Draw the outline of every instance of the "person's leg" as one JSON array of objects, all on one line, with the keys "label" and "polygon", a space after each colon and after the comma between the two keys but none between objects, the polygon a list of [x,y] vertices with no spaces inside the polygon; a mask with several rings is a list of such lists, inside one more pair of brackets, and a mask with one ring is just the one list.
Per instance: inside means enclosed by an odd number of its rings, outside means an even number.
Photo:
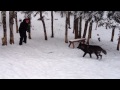
[{"label": "person's leg", "polygon": [[27,36],[25,32],[24,34],[24,38],[23,42],[27,43]]},{"label": "person's leg", "polygon": [[20,33],[20,40],[19,45],[22,45],[23,37],[22,33]]}]

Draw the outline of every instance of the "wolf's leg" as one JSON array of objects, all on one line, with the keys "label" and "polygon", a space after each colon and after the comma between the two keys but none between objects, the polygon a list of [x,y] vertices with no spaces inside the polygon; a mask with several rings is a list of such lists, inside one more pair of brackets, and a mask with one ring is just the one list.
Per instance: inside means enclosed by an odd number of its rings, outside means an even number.
[{"label": "wolf's leg", "polygon": [[92,58],[92,56],[89,52],[90,58]]},{"label": "wolf's leg", "polygon": [[99,58],[96,52],[95,55],[97,56],[97,60]]},{"label": "wolf's leg", "polygon": [[102,60],[102,57],[101,52],[98,52],[98,54],[101,58]]},{"label": "wolf's leg", "polygon": [[100,53],[99,55],[101,58],[102,60],[102,55]]},{"label": "wolf's leg", "polygon": [[83,58],[86,54],[88,53],[84,53]]}]

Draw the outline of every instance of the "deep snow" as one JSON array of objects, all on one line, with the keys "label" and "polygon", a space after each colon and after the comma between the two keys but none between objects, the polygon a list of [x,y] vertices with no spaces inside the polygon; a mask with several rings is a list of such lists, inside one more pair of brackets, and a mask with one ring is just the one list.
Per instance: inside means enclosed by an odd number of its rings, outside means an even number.
[{"label": "deep snow", "polygon": [[[51,20],[47,20],[50,19],[50,12],[47,13],[49,14],[44,14],[45,16],[45,20],[47,32],[48,40],[44,40],[44,33],[43,29],[42,22],[37,20],[39,18],[39,14],[34,18],[32,18],[32,38],[31,40],[27,39],[27,44],[23,44],[22,46],[19,46],[19,35],[15,30],[15,23],[14,26],[14,34],[15,44],[10,46],[9,41],[9,22],[8,11],[7,14],[7,29],[8,45],[6,46],[2,46],[2,42],[0,42],[0,78],[3,79],[20,79],[50,79],[111,79],[120,78],[120,51],[116,51],[117,44],[118,32],[117,28],[115,32],[114,42],[110,42],[112,29],[111,31],[111,29],[106,30],[105,27],[101,27],[96,30],[95,29],[96,24],[94,24],[93,28],[92,39],[90,40],[90,44],[97,45],[99,45],[107,51],[107,55],[103,55],[103,59],[101,60],[97,60],[95,55],[93,53],[93,58],[89,58],[89,55],[86,55],[86,57],[82,57],[83,53],[84,52],[76,48],[74,49],[68,47],[69,43],[66,44],[64,41],[65,35],[65,17],[61,18],[59,13],[54,13],[54,19],[58,19],[59,20],[54,20],[54,31],[55,37],[51,39]],[[68,29],[68,38],[69,40],[74,38],[73,29]],[[18,21],[22,18],[23,20],[24,16],[25,15],[18,13]],[[0,38],[2,38],[3,34],[3,29],[1,25],[0,27]],[[101,39],[100,43],[97,39],[97,34],[100,34]],[[71,17],[71,27],[73,28],[73,17]],[[84,30],[84,22],[83,20],[82,30]],[[75,43],[75,47],[77,47],[79,43]]]}]

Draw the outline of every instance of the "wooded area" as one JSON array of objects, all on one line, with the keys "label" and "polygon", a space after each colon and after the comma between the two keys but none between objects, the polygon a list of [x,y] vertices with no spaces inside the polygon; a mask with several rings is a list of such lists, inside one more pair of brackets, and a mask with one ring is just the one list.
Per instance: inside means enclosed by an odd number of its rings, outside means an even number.
[{"label": "wooded area", "polygon": [[[73,38],[75,39],[82,38],[86,38],[87,36],[87,44],[89,44],[89,41],[92,37],[93,28],[93,23],[97,23],[96,24],[95,30],[100,27],[105,27],[107,29],[112,29],[111,38],[110,42],[111,41],[112,42],[114,41],[114,37],[115,31],[117,28],[120,29],[120,11],[51,11],[51,38],[54,38],[54,13],[52,12],[56,12],[60,13],[60,14],[62,18],[65,14],[66,19],[65,22],[65,43],[68,43],[68,29],[71,29],[70,22],[70,16],[74,16],[73,27],[73,33],[75,37]],[[17,13],[18,11],[9,11],[9,24],[10,32],[9,36],[10,38],[9,42],[10,44],[14,44],[14,39],[13,28],[13,24],[16,24],[16,33],[18,33],[18,26]],[[44,19],[43,13],[48,11],[19,11],[20,12],[25,14],[25,18],[30,18],[30,21],[31,19],[31,15],[34,14],[34,18],[38,13],[39,15],[43,25],[44,36],[45,40],[48,40],[46,28],[46,25]],[[8,38],[6,31],[7,33],[6,20],[6,11],[1,11],[2,20],[3,26],[3,31],[2,46],[7,45],[7,36]],[[120,33],[118,36],[118,41],[117,48],[115,49],[119,50],[120,42]],[[31,28],[30,28],[30,32],[28,33],[28,37],[30,40],[32,35],[31,32]],[[85,23],[84,28],[82,28],[82,20],[85,20]],[[104,18],[104,16],[106,13],[106,18]],[[87,30],[89,30],[88,32],[88,36],[87,34]],[[15,18],[15,23],[13,22],[14,20]],[[30,22],[30,26],[31,26],[31,21]],[[83,36],[82,34],[83,31]]]}]

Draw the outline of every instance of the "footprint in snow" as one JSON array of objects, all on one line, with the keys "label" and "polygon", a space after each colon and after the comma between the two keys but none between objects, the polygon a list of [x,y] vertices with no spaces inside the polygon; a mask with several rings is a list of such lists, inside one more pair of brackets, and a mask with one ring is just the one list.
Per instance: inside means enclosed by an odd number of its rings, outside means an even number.
[{"label": "footprint in snow", "polygon": [[54,53],[52,52],[47,52],[50,53]]}]

